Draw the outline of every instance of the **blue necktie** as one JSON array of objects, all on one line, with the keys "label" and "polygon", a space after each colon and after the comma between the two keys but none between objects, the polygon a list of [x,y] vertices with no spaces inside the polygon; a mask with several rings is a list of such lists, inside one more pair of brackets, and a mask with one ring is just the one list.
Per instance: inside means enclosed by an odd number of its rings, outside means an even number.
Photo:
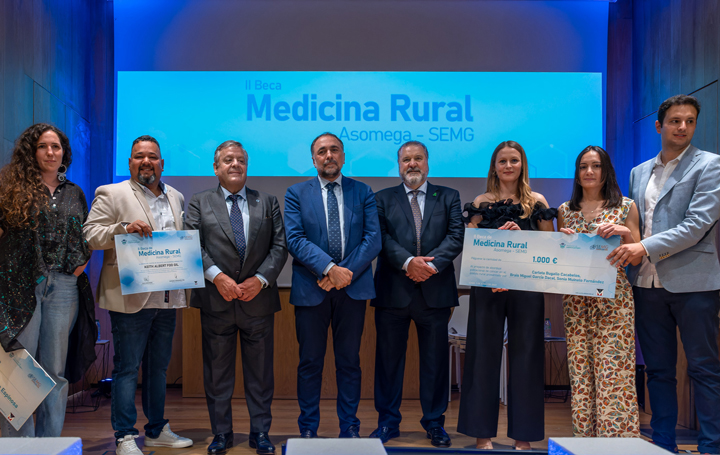
[{"label": "blue necktie", "polygon": [[329,253],[335,264],[339,264],[342,259],[342,239],[340,226],[338,202],[334,190],[338,183],[332,182],[326,185],[327,193],[328,228],[329,244]]},{"label": "blue necktie", "polygon": [[240,268],[241,270],[244,262],[246,248],[246,242],[244,232],[244,224],[241,209],[240,211],[238,200],[242,199],[242,195],[231,195],[227,196],[232,200],[232,205],[230,215],[231,224],[236,242],[237,250],[240,260]]}]

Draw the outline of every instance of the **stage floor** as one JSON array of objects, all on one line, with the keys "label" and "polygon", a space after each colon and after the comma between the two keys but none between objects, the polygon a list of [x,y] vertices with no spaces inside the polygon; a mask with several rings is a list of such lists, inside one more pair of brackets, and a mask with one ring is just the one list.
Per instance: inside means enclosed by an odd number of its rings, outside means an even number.
[{"label": "stage floor", "polygon": [[[167,455],[206,454],[206,447],[212,439],[206,403],[203,398],[183,398],[181,389],[167,389],[166,415],[174,432],[194,440],[195,446],[185,449],[157,449],[154,453]],[[113,454],[115,448],[110,420],[110,400],[103,398],[99,409],[94,412],[66,414],[63,436],[73,436],[82,438],[85,454]],[[385,447],[423,447],[432,448],[419,422],[422,413],[419,400],[405,400],[401,409],[403,416],[400,437],[390,441]],[[279,452],[281,443],[289,438],[298,436],[297,419],[299,408],[296,400],[274,400],[273,405],[273,422],[270,435]],[[550,402],[545,405],[545,432],[547,437],[572,437],[569,399],[567,403]],[[248,447],[249,422],[245,400],[234,400],[234,429],[236,446],[229,451],[228,455],[254,454],[255,450]],[[453,401],[449,403],[445,428],[453,439],[453,448],[474,448],[474,439],[456,432],[459,403],[459,393],[453,393]],[[321,400],[321,423],[318,434],[322,437],[337,437],[339,430],[334,400]],[[372,400],[361,400],[359,414],[362,423],[360,433],[364,438],[376,427],[377,415]],[[510,449],[513,441],[506,436],[506,407],[501,404],[498,436],[495,440],[495,448]],[[138,427],[141,435],[137,442],[141,450],[144,432],[142,428],[146,421],[141,411],[140,394],[139,390],[135,398],[138,411]],[[541,442],[533,443],[534,448],[547,450],[547,438]],[[650,415],[641,412],[641,424],[649,425]],[[697,450],[695,446],[682,446],[681,449]],[[150,448],[142,450],[147,454],[151,454]]]}]

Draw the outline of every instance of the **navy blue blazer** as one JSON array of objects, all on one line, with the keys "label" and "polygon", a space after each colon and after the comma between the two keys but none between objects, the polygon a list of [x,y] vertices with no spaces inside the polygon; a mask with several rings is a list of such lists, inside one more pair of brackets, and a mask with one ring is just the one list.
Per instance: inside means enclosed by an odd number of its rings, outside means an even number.
[{"label": "navy blue blazer", "polygon": [[[330,255],[325,210],[321,193],[322,189],[318,176],[307,181],[296,184],[288,188],[285,197],[285,220],[288,251],[293,256],[292,269],[293,270],[290,303],[299,306],[315,306],[321,303],[328,293],[318,286],[317,281],[323,278],[323,272],[332,260]],[[380,251],[382,245],[376,203],[372,190],[367,184],[342,176],[345,250],[344,259],[337,265],[349,269],[353,274],[352,283],[345,288],[348,296],[359,301],[375,298],[371,264]]]}]

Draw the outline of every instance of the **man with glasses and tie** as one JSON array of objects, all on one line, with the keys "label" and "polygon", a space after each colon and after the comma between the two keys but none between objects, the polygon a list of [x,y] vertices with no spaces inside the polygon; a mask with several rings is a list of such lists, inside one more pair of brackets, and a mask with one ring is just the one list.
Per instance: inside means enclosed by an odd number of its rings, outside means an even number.
[{"label": "man with glasses and tie", "polygon": [[381,238],[375,199],[371,189],[368,185],[343,176],[341,170],[345,160],[344,145],[335,134],[323,133],[311,143],[312,160],[319,177],[291,186],[287,191],[285,198],[285,217],[287,229],[288,250],[294,259],[290,303],[295,306],[296,330],[300,353],[298,372],[298,398],[301,411],[298,421],[301,438],[316,438],[319,424],[319,402],[321,397],[322,373],[327,342],[328,327],[332,327],[338,393],[337,408],[340,425],[340,438],[359,438],[360,421],[356,416],[361,392],[361,374],[359,354],[367,300],[375,297],[371,263],[381,250]]},{"label": "man with glasses and tie", "polygon": [[277,197],[245,187],[249,155],[238,141],[226,141],[218,146],[214,155],[214,169],[219,181],[218,187],[194,195],[187,208],[185,229],[199,231],[206,288],[193,290],[191,306],[201,309],[202,344],[204,385],[214,439],[208,448],[208,455],[224,454],[234,444],[231,400],[235,383],[235,364],[238,332],[240,338],[244,386],[250,421],[249,445],[260,454],[271,454],[276,451],[268,436],[271,423],[271,405],[274,391],[273,358],[274,313],[281,309],[276,280],[287,259],[285,232]]}]

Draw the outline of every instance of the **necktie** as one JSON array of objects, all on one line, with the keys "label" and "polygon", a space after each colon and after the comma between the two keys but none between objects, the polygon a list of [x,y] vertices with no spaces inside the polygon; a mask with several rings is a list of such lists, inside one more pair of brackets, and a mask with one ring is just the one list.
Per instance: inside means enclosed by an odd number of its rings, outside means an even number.
[{"label": "necktie", "polygon": [[338,183],[332,182],[326,185],[327,193],[328,228],[329,246],[329,253],[332,258],[334,263],[339,264],[342,259],[342,239],[340,226],[338,202],[334,190]]},{"label": "necktie", "polygon": [[230,195],[229,197],[232,201],[232,205],[230,215],[231,224],[236,242],[237,249],[240,260],[240,268],[242,268],[244,261],[246,249],[246,241],[244,231],[244,224],[241,209],[240,211],[238,200],[243,198],[241,195]]},{"label": "necktie", "polygon": [[415,226],[416,238],[416,255],[419,256],[421,255],[421,239],[422,219],[422,215],[417,198],[419,190],[410,191],[413,195],[410,203],[414,221]]}]

